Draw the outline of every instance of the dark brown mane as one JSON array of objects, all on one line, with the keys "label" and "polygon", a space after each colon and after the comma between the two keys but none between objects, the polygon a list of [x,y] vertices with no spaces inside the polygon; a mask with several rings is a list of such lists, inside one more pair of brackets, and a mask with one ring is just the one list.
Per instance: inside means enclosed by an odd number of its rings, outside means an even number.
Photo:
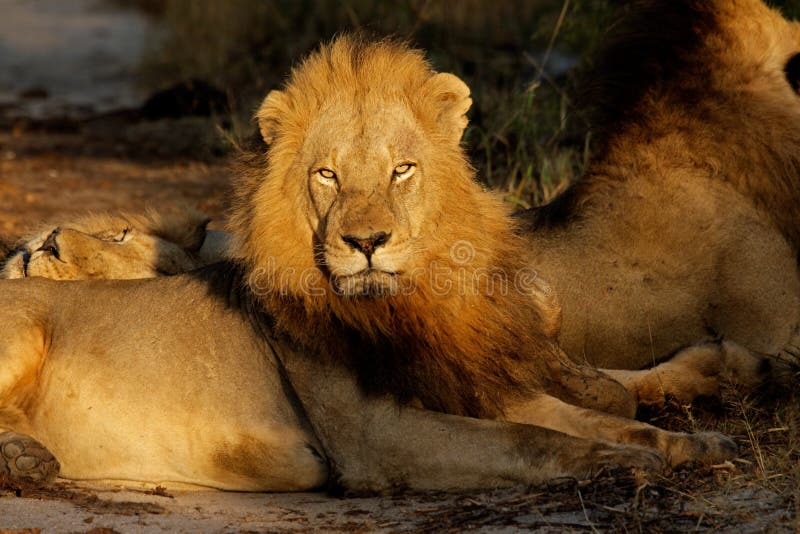
[{"label": "dark brown mane", "polygon": [[573,100],[588,118],[601,143],[627,122],[641,120],[643,110],[648,107],[647,98],[656,95],[683,103],[701,100],[706,93],[707,66],[698,56],[705,40],[718,26],[714,2],[706,0],[634,0],[619,10],[618,20],[610,29],[605,41],[593,55],[584,71],[579,74],[576,93]]},{"label": "dark brown mane", "polygon": [[[594,135],[595,162],[606,154],[614,139],[631,124],[639,124],[648,120],[648,108],[655,96],[682,102],[699,101],[704,93],[702,71],[704,64],[695,60],[704,38],[717,24],[712,3],[705,0],[633,0],[618,8],[617,19],[608,31],[604,41],[592,55],[578,74],[576,87],[572,99],[576,106],[576,115],[587,120]],[[593,194],[608,178],[604,175],[597,175],[591,170],[549,203],[529,210],[520,216],[528,230],[559,228],[578,220]]]},{"label": "dark brown mane", "polygon": [[[337,301],[333,308],[349,342],[348,354],[343,355],[357,373],[363,390],[373,394],[391,393],[402,402],[418,401],[428,409],[477,417],[497,416],[503,413],[504,401],[518,394],[541,389],[553,382],[561,353],[552,341],[543,334],[542,325],[545,320],[537,302],[521,288],[515,287],[514,275],[527,270],[524,251],[515,246],[500,252],[512,260],[498,257],[491,267],[509,280],[506,291],[489,283],[481,286],[475,294],[464,297],[438,294],[422,282],[413,294],[359,303]],[[364,336],[364,327],[368,315],[384,323],[383,327],[375,328],[372,336]],[[496,238],[512,240],[510,226],[507,235],[497,233]]]}]

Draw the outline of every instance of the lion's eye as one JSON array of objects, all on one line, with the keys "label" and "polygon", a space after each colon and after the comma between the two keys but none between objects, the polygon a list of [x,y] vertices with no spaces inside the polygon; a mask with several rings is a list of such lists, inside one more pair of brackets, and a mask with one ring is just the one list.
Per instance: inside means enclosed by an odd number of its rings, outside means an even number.
[{"label": "lion's eye", "polygon": [[409,178],[415,173],[416,165],[409,163],[398,165],[398,166],[394,168],[393,173],[393,180],[397,182],[405,180]]},{"label": "lion's eye", "polygon": [[318,181],[325,185],[332,186],[337,185],[337,176],[335,172],[327,168],[323,168],[316,171],[316,174]]}]

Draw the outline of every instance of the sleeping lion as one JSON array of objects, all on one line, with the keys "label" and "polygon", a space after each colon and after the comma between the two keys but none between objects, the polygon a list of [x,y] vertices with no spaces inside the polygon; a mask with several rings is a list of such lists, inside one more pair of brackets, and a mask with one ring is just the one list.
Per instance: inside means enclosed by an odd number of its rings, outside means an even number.
[{"label": "sleeping lion", "polygon": [[12,279],[36,276],[59,280],[112,279],[128,279],[145,278],[186,272],[221,260],[229,237],[222,232],[210,231],[206,228],[210,220],[205,214],[189,209],[151,210],[144,214],[93,214],[37,233],[12,250],[0,264],[0,278]]}]

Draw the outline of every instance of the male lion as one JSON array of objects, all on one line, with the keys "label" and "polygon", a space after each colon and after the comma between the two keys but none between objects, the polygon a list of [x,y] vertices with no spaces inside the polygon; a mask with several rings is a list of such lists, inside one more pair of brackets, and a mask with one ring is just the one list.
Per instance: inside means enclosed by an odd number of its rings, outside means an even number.
[{"label": "male lion", "polygon": [[594,65],[586,98],[601,111],[597,121],[601,128],[599,150],[586,175],[548,205],[525,214],[534,263],[557,290],[563,309],[562,347],[574,358],[608,368],[637,369],[649,366],[704,338],[724,337],[724,342],[716,341],[684,351],[652,371],[611,373],[638,393],[639,401],[660,402],[665,390],[685,399],[716,392],[720,375],[729,374],[753,384],[776,358],[762,359],[754,353],[776,355],[793,343],[800,319],[800,282],[797,263],[800,237],[800,27],[757,0],[668,0],[644,3]]},{"label": "male lion", "polygon": [[[507,206],[478,184],[459,144],[470,100],[468,88],[454,75],[434,73],[419,52],[394,42],[366,43],[346,35],[323,47],[295,69],[283,90],[270,92],[256,115],[268,150],[242,159],[231,226],[235,240],[231,261],[185,275],[130,281],[56,282],[40,278],[0,281],[0,428],[1,467],[9,476],[50,479],[59,466],[67,478],[181,484],[239,490],[300,490],[334,482],[349,490],[452,489],[539,482],[558,476],[585,476],[608,463],[652,469],[689,460],[718,461],[734,456],[735,444],[717,433],[688,434],[668,432],[629,419],[592,410],[594,406],[629,415],[633,406],[627,392],[614,381],[569,362],[551,339],[551,296],[529,270],[528,243],[518,235]],[[552,403],[574,403],[570,417],[552,418]]]},{"label": "male lion", "polygon": [[93,214],[37,233],[15,249],[0,264],[0,278],[20,278],[36,276],[60,280],[149,278],[161,275],[182,273],[220,260],[227,242],[226,234],[206,230],[210,219],[204,214],[192,209],[151,211],[144,214]]}]

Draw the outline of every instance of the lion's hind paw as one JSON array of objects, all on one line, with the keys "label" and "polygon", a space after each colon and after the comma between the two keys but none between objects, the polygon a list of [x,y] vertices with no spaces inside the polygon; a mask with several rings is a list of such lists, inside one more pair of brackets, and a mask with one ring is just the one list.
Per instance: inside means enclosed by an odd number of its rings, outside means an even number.
[{"label": "lion's hind paw", "polygon": [[5,476],[10,483],[20,481],[40,483],[43,485],[51,483],[59,473],[60,467],[59,463],[56,459],[44,446],[34,439],[26,435],[9,431],[0,433],[0,476]]}]

